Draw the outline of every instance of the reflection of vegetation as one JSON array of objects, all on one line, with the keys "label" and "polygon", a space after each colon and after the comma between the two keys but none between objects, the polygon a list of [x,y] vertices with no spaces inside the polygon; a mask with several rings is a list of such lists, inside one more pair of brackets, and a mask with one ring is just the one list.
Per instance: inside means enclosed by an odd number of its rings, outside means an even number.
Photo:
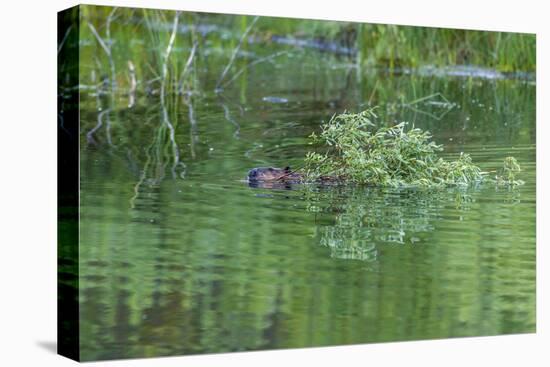
[{"label": "reflection of vegetation", "polygon": [[[456,209],[452,194],[455,190],[384,190],[369,188],[321,188],[302,201],[300,192],[292,191],[273,198],[257,197],[240,185],[233,185],[166,180],[140,197],[135,210],[128,210],[125,196],[132,179],[115,167],[105,184],[102,167],[90,165],[85,173],[88,184],[83,192],[81,259],[82,279],[82,355],[85,359],[131,357],[296,347],[524,332],[533,330],[535,321],[534,266],[534,238],[534,203],[523,200],[521,206],[503,202],[509,193],[465,191],[474,197],[465,209]],[[310,210],[295,210],[307,203],[311,204]],[[344,258],[364,261],[338,261]],[[193,190],[191,184],[202,188]]]},{"label": "reflection of vegetation", "polygon": [[[191,71],[197,45],[193,31],[188,39],[192,45],[187,59],[173,57],[180,22],[181,12],[81,6],[83,20],[107,60],[109,76],[105,76],[100,84],[94,84],[96,74],[104,74],[99,52],[93,56],[96,66],[92,69],[90,86],[82,83],[81,87],[96,96],[98,113],[97,124],[86,133],[88,142],[96,144],[96,134],[104,127],[110,148],[132,158],[140,154],[132,153],[136,144],[130,139],[131,131],[117,123],[117,145],[113,144],[111,120],[119,122],[118,115],[123,108],[134,109],[139,97],[137,93],[139,87],[149,95],[159,95],[160,115],[159,124],[152,129],[152,143],[144,150],[145,158],[141,163],[140,178],[134,190],[137,196],[141,184],[146,181],[157,184],[164,178],[167,168],[174,178],[185,174],[185,165],[181,159],[180,149],[176,140],[177,117],[169,110],[177,110],[178,101],[174,96],[183,94],[188,100],[196,87],[194,75]],[[146,47],[142,48],[135,44],[134,33],[127,31],[139,10],[143,13],[141,20],[149,32],[140,41],[148,43]],[[167,23],[173,14],[167,38],[163,37],[163,32],[153,31],[153,24]],[[85,57],[80,59],[82,69],[90,68],[89,59]],[[127,102],[120,103],[121,97],[128,97]],[[83,30],[81,37],[85,38],[89,35]],[[111,100],[106,100],[103,96],[108,96]],[[87,55],[85,47],[82,54]],[[104,24],[101,23],[107,13]]]},{"label": "reflection of vegetation", "polygon": [[513,186],[518,185],[522,185],[524,182],[521,180],[516,179],[516,175],[521,172],[521,168],[517,160],[513,157],[507,157],[504,161],[500,174],[496,176],[496,180],[497,184],[502,185],[509,185]]},{"label": "reflection of vegetation", "polygon": [[360,260],[369,262],[377,260],[379,245],[385,244],[414,245],[422,241],[419,237],[435,230],[435,224],[440,215],[442,208],[449,205],[462,211],[467,211],[475,203],[473,191],[459,188],[424,191],[412,189],[394,189],[388,190],[364,187],[345,187],[315,188],[307,186],[302,187],[307,205],[307,210],[317,215],[334,217],[329,224],[319,225],[316,230],[320,245],[330,248],[332,258]]},{"label": "reflection of vegetation", "polygon": [[[457,105],[449,101],[445,96],[438,92],[430,95],[415,99],[414,101],[403,103],[403,107],[408,108],[415,112],[429,117],[439,121]],[[422,103],[424,103],[439,107],[443,111],[438,111],[437,115],[423,110],[418,106]]]}]

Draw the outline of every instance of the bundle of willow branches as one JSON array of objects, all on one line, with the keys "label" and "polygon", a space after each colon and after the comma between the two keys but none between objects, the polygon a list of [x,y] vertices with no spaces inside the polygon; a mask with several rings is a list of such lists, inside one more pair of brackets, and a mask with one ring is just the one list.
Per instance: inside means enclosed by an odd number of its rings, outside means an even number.
[{"label": "bundle of willow branches", "polygon": [[325,153],[310,152],[306,155],[304,171],[307,181],[313,181],[323,177],[334,177],[342,181],[379,186],[436,186],[469,185],[489,179],[500,185],[518,185],[524,183],[514,177],[520,170],[519,163],[512,157],[506,158],[502,174],[492,179],[476,165],[468,154],[461,153],[458,159],[451,161],[440,158],[438,154],[444,148],[432,141],[429,132],[413,127],[409,129],[406,121],[391,127],[382,127],[376,130],[373,121],[376,117],[372,108],[359,113],[345,113],[333,116],[329,122],[323,125],[320,135],[313,133],[310,137],[312,144],[322,143],[325,148]]}]

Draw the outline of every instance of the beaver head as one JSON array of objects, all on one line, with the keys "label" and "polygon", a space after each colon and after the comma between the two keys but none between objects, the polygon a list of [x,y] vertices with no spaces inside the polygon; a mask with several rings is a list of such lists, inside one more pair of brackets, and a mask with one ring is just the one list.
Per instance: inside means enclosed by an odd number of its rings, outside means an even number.
[{"label": "beaver head", "polygon": [[266,181],[271,181],[284,180],[288,176],[292,174],[290,167],[281,168],[269,167],[260,167],[251,169],[248,173],[247,178],[249,182]]},{"label": "beaver head", "polygon": [[249,171],[247,176],[248,182],[259,182],[280,181],[284,181],[288,182],[292,181],[296,182],[301,180],[302,176],[298,173],[294,172],[288,167],[283,168],[267,167],[257,167],[259,168],[254,168]]}]

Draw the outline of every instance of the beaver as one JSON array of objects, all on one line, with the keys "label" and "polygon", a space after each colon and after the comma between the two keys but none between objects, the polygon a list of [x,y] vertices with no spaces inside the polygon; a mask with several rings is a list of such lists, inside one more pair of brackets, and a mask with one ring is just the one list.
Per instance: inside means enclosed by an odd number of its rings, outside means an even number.
[{"label": "beaver", "polygon": [[[283,188],[290,189],[292,184],[306,183],[305,175],[297,170],[294,171],[288,166],[284,168],[268,167],[259,167],[249,170],[247,177],[247,181],[250,187],[275,188]],[[321,176],[312,183],[327,184],[337,184],[343,181],[342,177],[330,176]]]},{"label": "beaver", "polygon": [[256,188],[279,189],[284,189],[288,190],[292,189],[292,184],[302,183],[304,180],[303,174],[290,170],[292,169],[288,166],[284,168],[268,167],[259,167],[249,170],[247,177],[248,186]]},{"label": "beaver", "polygon": [[268,167],[259,167],[251,169],[248,173],[247,178],[247,182],[278,182],[295,183],[299,183],[303,181],[303,174],[290,170],[292,169],[288,166],[284,168]]}]

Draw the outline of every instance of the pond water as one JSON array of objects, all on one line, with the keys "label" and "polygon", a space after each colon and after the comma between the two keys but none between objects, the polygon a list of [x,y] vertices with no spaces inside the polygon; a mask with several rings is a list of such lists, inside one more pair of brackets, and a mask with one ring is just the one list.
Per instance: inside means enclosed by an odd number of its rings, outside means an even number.
[{"label": "pond water", "polygon": [[[96,96],[81,90],[80,206],[80,330],[81,358],[85,360],[220,352],[535,332],[535,84],[533,80],[454,75],[450,73],[391,73],[383,69],[358,69],[349,59],[311,50],[297,50],[272,62],[258,63],[217,94],[212,91],[229,55],[213,55],[197,73],[206,91],[190,96],[170,96],[170,108],[163,109],[157,96],[138,95],[133,108],[122,107],[126,95],[117,95],[117,109],[98,111]],[[432,133],[435,141],[445,145],[444,157],[453,158],[463,151],[486,171],[499,169],[505,156],[515,156],[521,164],[523,187],[505,188],[487,184],[465,189],[392,189],[353,186],[325,187],[302,185],[276,189],[249,187],[243,179],[250,168],[267,165],[299,167],[308,147],[307,136],[336,113],[363,109],[375,104],[382,124],[406,121]],[[174,166],[173,146],[167,143],[165,116],[169,116],[180,161]],[[260,43],[247,50],[260,56],[268,53]],[[101,114],[103,125],[88,135],[96,125]],[[175,55],[188,55],[188,50],[176,50]],[[239,62],[250,62],[243,54]]]}]

